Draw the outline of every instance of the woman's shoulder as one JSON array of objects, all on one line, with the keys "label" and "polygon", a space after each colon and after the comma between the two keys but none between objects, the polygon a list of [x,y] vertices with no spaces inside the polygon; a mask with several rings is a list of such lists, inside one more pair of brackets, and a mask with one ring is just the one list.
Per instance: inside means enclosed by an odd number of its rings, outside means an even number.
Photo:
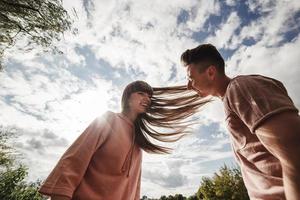
[{"label": "woman's shoulder", "polygon": [[107,111],[105,112],[97,117],[96,117],[95,121],[102,123],[112,122],[114,118],[116,118],[118,114],[114,112],[110,111]]},{"label": "woman's shoulder", "polygon": [[118,116],[118,113],[116,113],[112,111],[106,111],[105,113],[100,116],[102,118],[108,120],[112,119]]},{"label": "woman's shoulder", "polygon": [[102,115],[107,116],[115,116],[118,114],[112,111],[109,110],[107,111]]}]

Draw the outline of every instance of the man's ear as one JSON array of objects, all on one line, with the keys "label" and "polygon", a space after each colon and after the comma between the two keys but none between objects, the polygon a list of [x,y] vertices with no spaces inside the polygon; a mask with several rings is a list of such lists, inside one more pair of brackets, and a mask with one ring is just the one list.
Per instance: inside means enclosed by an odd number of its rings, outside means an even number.
[{"label": "man's ear", "polygon": [[212,65],[211,65],[207,68],[206,72],[208,76],[208,77],[210,80],[214,80],[217,72],[216,66]]},{"label": "man's ear", "polygon": [[187,88],[188,90],[192,90],[193,89],[192,84],[192,82],[190,81],[188,81]]}]

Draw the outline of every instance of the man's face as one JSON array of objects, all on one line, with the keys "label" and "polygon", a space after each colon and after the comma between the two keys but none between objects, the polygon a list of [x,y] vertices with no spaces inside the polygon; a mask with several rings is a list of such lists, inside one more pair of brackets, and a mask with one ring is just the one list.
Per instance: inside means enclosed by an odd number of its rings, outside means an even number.
[{"label": "man's face", "polygon": [[188,85],[187,83],[188,90],[189,89],[191,89],[196,91],[201,97],[205,97],[209,95],[213,95],[212,81],[208,71],[209,70],[208,68],[202,72],[199,72],[199,67],[198,69],[197,64],[191,64],[187,66]]}]

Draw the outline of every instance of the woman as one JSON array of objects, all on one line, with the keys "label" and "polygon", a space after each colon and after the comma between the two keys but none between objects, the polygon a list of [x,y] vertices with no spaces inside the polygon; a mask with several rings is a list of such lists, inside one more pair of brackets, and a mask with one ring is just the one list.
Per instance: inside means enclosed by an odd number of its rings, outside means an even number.
[{"label": "woman", "polygon": [[[187,122],[183,120],[197,111],[195,110],[208,101],[199,98],[197,94],[186,91],[186,86],[163,88],[152,88],[146,83],[142,81],[135,81],[127,86],[124,91],[122,97],[122,112],[118,113],[108,112],[103,116],[94,120],[64,154],[58,163],[39,190],[40,193],[51,196],[51,200],[140,200],[141,167],[142,155],[141,149],[150,153],[168,153],[170,149],[153,143],[149,138],[163,142],[172,142],[181,138],[186,132]],[[156,130],[155,128],[171,129],[171,131],[163,133]]]}]

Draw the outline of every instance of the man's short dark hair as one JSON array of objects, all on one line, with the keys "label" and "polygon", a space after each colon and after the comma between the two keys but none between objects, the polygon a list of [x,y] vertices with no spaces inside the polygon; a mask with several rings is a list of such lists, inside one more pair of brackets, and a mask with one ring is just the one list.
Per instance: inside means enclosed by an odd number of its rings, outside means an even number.
[{"label": "man's short dark hair", "polygon": [[208,67],[211,65],[217,66],[216,67],[219,73],[224,74],[224,60],[216,48],[216,47],[211,44],[202,44],[197,47],[192,49],[187,49],[181,56],[181,61],[184,65],[185,66],[192,64],[196,64],[201,63],[203,66],[203,68],[199,69],[199,71],[203,71]]}]

